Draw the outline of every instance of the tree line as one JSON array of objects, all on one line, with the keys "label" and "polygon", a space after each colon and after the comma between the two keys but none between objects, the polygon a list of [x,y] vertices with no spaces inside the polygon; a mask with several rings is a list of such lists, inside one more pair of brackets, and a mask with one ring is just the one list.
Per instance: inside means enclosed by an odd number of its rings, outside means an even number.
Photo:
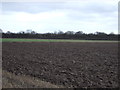
[{"label": "tree line", "polygon": [[86,40],[118,40],[119,36],[118,38],[119,34],[115,34],[113,33],[107,34],[103,32],[99,32],[91,33],[87,34],[82,31],[78,31],[76,32],[72,31],[68,31],[66,32],[60,31],[56,32],[56,31],[53,33],[47,32],[49,33],[38,33],[34,31],[30,30],[25,30],[27,31],[21,31],[17,33],[15,33],[8,31],[5,33],[6,32],[2,32],[2,38],[28,38],[33,39],[31,38],[38,39],[71,39]]}]

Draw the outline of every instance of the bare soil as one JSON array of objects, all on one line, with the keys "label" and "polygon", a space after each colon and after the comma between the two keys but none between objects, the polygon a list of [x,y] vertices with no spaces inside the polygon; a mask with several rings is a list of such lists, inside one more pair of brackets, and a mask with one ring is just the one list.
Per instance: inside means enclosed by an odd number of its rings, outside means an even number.
[{"label": "bare soil", "polygon": [[15,74],[16,75],[28,75],[32,77],[36,77],[44,81],[49,82],[56,85],[61,85],[67,87],[77,87],[82,88],[86,87],[99,88],[105,88],[107,87],[114,88],[118,87],[118,44],[116,43],[97,43],[93,42],[81,43],[59,42],[37,42],[31,43],[33,42],[26,43],[28,42],[22,42],[18,43],[14,42],[8,43],[9,42],[4,42],[2,46],[2,64],[3,70],[7,70],[7,71]]}]

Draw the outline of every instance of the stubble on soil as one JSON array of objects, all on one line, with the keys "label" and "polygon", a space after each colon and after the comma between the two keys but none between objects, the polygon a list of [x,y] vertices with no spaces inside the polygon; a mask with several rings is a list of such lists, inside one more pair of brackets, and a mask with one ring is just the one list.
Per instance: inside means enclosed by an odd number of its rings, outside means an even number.
[{"label": "stubble on soil", "polygon": [[16,75],[13,73],[11,73],[7,71],[3,70],[2,73],[2,81],[3,79],[2,87],[3,89],[10,88],[66,88],[60,85],[55,85],[48,82],[42,81],[38,78],[29,76],[30,75]]},{"label": "stubble on soil", "polygon": [[4,42],[3,44],[2,57],[3,63],[2,61],[3,70],[7,70],[7,71],[15,74],[16,75],[29,75],[32,77],[36,77],[43,81],[49,82],[56,85],[61,85],[67,87],[77,87],[82,88],[86,87],[99,88],[104,88],[108,87],[113,88],[118,87],[118,48],[117,43],[90,43],[79,43],[51,42],[40,42],[28,43],[24,42],[18,43],[10,43]]}]

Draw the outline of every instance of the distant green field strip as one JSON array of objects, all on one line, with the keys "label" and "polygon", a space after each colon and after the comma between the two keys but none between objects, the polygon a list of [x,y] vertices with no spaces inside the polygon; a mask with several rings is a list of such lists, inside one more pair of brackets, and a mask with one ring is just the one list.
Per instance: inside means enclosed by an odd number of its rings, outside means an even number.
[{"label": "distant green field strip", "polygon": [[72,40],[58,39],[20,39],[14,38],[16,39],[10,38],[12,39],[5,38],[1,40],[0,41],[5,42],[117,42],[119,41],[115,41],[103,40]]}]

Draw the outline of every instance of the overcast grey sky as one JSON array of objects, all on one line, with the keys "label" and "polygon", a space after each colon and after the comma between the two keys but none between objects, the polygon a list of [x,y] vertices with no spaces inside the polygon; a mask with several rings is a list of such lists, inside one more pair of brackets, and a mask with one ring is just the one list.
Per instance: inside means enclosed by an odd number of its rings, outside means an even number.
[{"label": "overcast grey sky", "polygon": [[31,29],[39,33],[53,32],[56,31],[60,30],[65,32],[68,31],[82,31],[86,33],[93,33],[97,31],[102,32],[109,33],[111,32],[118,33],[118,0],[82,0],[69,2],[68,0],[67,1],[61,2],[1,2],[2,4],[2,13],[0,14],[1,18],[0,18],[2,22],[0,22],[0,27],[4,32],[8,31],[17,32],[22,31],[26,31],[27,29]]}]

